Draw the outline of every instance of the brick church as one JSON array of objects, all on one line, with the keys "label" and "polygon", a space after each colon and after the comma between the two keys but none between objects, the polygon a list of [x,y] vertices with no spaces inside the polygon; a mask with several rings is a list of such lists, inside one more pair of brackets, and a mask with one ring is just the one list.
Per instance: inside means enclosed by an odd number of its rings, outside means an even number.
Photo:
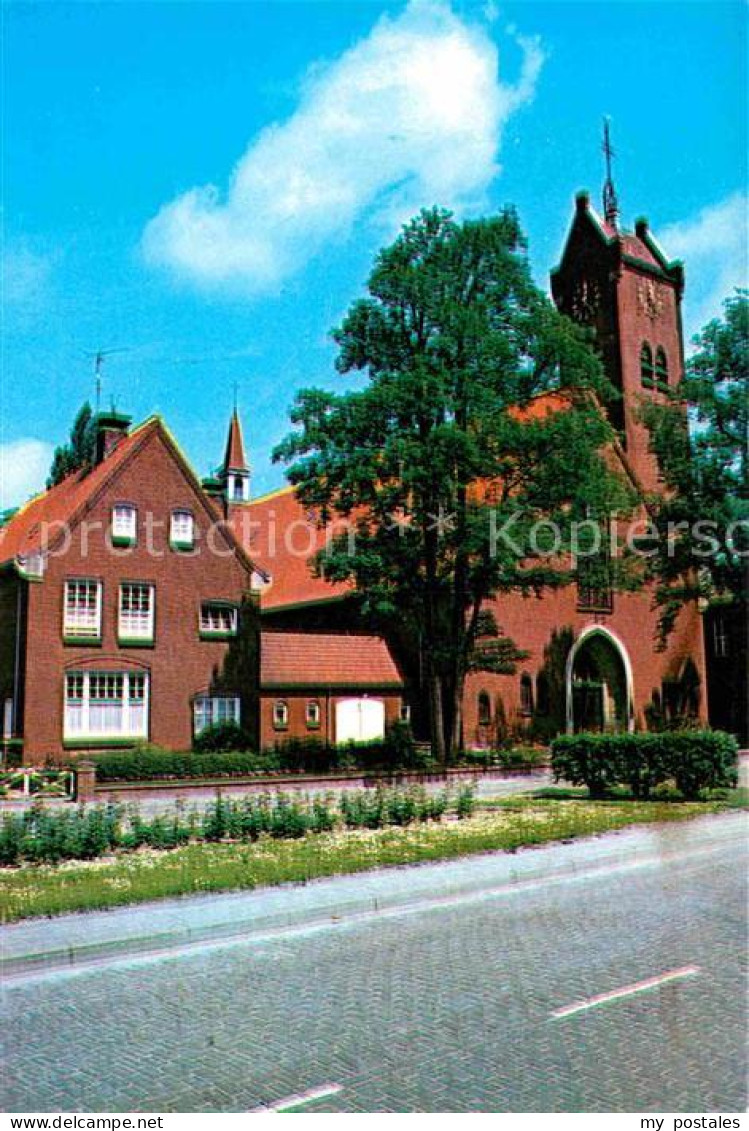
[{"label": "brick church", "polygon": [[[289,487],[253,499],[240,419],[234,411],[220,474],[199,482],[164,423],[156,417],[131,430],[129,419],[116,413],[99,415],[95,466],[75,473],[19,509],[0,530],[0,700],[3,745],[29,764],[70,758],[94,749],[145,742],[184,750],[206,725],[237,721],[264,747],[297,736],[336,742],[377,737],[396,719],[410,719],[417,734],[425,737],[419,654],[361,628],[350,588],[314,576],[308,561],[327,539]],[[545,738],[566,728],[644,729],[656,719],[686,714],[706,719],[710,705],[702,614],[694,603],[683,607],[664,651],[656,651],[656,619],[650,592],[622,593],[581,583],[536,597],[514,595],[493,601],[496,621],[527,655],[514,675],[472,673],[467,680],[464,706],[466,747],[488,747],[507,737]],[[631,232],[620,228],[613,186],[607,181],[602,217],[581,192],[559,265],[551,274],[551,291],[559,310],[592,328],[610,382],[622,393],[611,413],[620,438],[609,455],[623,477],[643,495],[658,489],[658,473],[639,414],[643,400],[660,397],[682,377],[684,362],[681,315],[684,275],[680,263],[669,261],[642,219]],[[559,412],[565,395],[548,393],[530,404],[533,413]]]}]

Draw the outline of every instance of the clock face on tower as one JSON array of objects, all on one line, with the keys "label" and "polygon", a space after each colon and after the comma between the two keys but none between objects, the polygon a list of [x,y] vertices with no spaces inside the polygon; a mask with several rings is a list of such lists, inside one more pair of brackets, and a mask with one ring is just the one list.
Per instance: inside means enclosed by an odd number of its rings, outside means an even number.
[{"label": "clock face on tower", "polygon": [[573,317],[579,321],[590,321],[597,311],[600,300],[600,291],[597,283],[583,279],[575,284],[572,294],[571,305]]},{"label": "clock face on tower", "polygon": [[655,320],[662,312],[664,303],[664,299],[662,289],[658,283],[653,280],[644,280],[638,286],[638,300],[640,308],[651,320]]}]

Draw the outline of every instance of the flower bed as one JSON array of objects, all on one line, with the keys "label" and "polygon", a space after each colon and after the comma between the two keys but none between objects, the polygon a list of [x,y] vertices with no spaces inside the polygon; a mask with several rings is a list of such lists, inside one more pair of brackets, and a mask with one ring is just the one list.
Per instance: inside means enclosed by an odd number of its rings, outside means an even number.
[{"label": "flower bed", "polygon": [[208,809],[186,811],[182,805],[147,819],[136,808],[113,804],[52,811],[41,805],[31,807],[24,814],[5,813],[0,821],[0,864],[5,866],[23,863],[58,863],[65,860],[92,859],[113,852],[137,850],[143,846],[169,850],[193,841],[257,841],[262,835],[277,839],[293,839],[338,828],[375,828],[440,820],[449,812],[461,819],[471,815],[475,803],[471,787],[461,787],[453,798],[447,791],[429,795],[423,788],[380,788],[343,794],[340,798],[291,796],[283,793],[251,795],[240,800],[225,799],[219,795]]}]

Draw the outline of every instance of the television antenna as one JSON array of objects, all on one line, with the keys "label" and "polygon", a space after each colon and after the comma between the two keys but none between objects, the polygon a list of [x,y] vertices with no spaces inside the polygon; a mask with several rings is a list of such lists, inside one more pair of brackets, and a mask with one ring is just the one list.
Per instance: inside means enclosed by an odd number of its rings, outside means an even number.
[{"label": "television antenna", "polygon": [[84,351],[86,357],[94,359],[95,399],[95,410],[97,416],[100,412],[102,373],[105,358],[113,354],[125,352],[129,352],[132,347],[113,347],[105,349],[101,348],[94,351]]}]

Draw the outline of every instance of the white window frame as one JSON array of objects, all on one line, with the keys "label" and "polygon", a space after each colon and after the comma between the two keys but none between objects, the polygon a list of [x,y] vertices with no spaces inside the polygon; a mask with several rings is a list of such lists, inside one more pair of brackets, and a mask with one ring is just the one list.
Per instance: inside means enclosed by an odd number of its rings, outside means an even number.
[{"label": "white window frame", "polygon": [[[63,740],[72,743],[89,740],[148,739],[149,726],[150,682],[149,673],[142,670],[82,670],[66,671],[63,681]],[[111,688],[112,695],[102,694],[102,686],[105,692]]]},{"label": "white window frame", "polygon": [[273,724],[276,729],[284,729],[288,727],[289,719],[289,709],[287,700],[280,699],[273,702]]},{"label": "white window frame", "polygon": [[7,740],[14,736],[14,716],[15,710],[14,699],[11,697],[6,697],[3,702],[3,738]]},{"label": "white window frame", "polygon": [[191,511],[185,508],[176,508],[171,512],[170,521],[170,545],[177,548],[193,548],[195,539],[195,532],[194,517]]},{"label": "white window frame", "polygon": [[220,696],[200,695],[195,698],[193,704],[193,731],[196,736],[209,726],[229,722],[241,725],[241,704],[239,696]]},{"label": "white window frame", "polygon": [[319,699],[311,699],[306,702],[305,715],[306,725],[310,728],[319,728],[321,724],[322,713]]},{"label": "white window frame", "polygon": [[[63,603],[63,637],[85,640],[97,640],[101,639],[102,619],[102,594],[103,586],[101,581],[87,578],[69,578],[64,582]],[[79,586],[86,586],[93,589],[95,594],[93,612],[87,616],[80,615],[80,610],[71,612],[69,600],[69,593]]]},{"label": "white window frame", "polygon": [[[235,605],[218,601],[201,601],[199,626],[201,636],[221,638],[236,637],[238,628],[238,611]],[[221,618],[225,615],[229,618],[227,627],[221,624]]]},{"label": "white window frame", "polygon": [[[155,586],[149,582],[122,582],[119,587],[118,608],[118,641],[152,642],[154,638],[155,608]],[[132,590],[139,590],[141,595],[146,592],[148,596],[145,609],[132,609],[133,599]],[[126,610],[123,606],[128,602],[132,607]],[[129,599],[126,603],[126,591],[130,591]]]},{"label": "white window frame", "polygon": [[111,532],[113,541],[134,544],[137,540],[137,509],[133,504],[125,503],[115,503],[112,509],[111,524]]}]

